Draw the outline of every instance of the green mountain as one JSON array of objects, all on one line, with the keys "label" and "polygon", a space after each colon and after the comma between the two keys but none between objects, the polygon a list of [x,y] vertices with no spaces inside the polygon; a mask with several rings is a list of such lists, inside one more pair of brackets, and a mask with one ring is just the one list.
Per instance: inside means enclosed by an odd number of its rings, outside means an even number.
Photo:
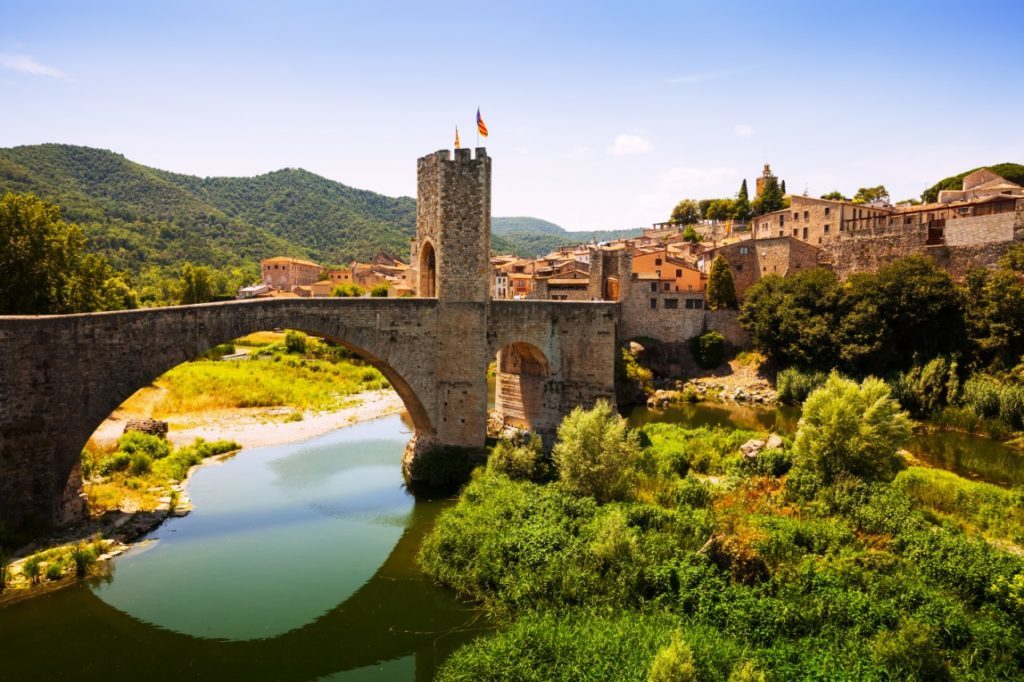
[{"label": "green mountain", "polygon": [[[634,237],[641,235],[642,229],[583,231],[568,231],[552,222],[530,217],[493,217],[492,222],[492,235],[496,236],[493,247],[495,251],[510,251],[524,257],[544,255],[562,246]],[[507,243],[507,249],[499,246],[500,240]]]},{"label": "green mountain", "polygon": [[982,168],[986,168],[1012,182],[1024,185],[1024,165],[1007,162],[998,164],[980,167],[965,171],[957,175],[948,177],[925,190],[922,194],[922,201],[929,203],[937,201],[939,191],[947,189],[960,189],[964,177]]}]

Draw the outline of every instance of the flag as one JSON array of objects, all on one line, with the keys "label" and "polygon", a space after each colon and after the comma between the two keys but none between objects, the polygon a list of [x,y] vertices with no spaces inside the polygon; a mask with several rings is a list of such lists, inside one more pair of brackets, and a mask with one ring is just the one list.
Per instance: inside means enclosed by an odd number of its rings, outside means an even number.
[{"label": "flag", "polygon": [[459,149],[460,147],[460,142],[458,130],[457,125],[455,128],[455,140],[454,145],[455,149]]},{"label": "flag", "polygon": [[477,117],[477,121],[478,133],[486,138],[488,135],[488,130],[482,118],[479,107],[478,106]]}]

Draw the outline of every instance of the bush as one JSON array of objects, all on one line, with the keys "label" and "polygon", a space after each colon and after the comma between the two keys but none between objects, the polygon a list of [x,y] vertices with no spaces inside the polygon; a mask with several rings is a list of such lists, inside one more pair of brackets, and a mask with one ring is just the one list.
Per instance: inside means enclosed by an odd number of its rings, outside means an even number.
[{"label": "bush", "polygon": [[41,558],[37,555],[33,555],[25,560],[22,565],[22,572],[25,578],[29,580],[31,584],[38,584],[41,573]]},{"label": "bush", "polygon": [[372,287],[370,291],[370,297],[388,297],[389,288],[387,284],[379,284]]},{"label": "bush", "polygon": [[117,451],[106,457],[101,460],[96,468],[98,472],[101,476],[108,476],[115,472],[124,470],[129,466],[131,459],[131,455],[125,452]]},{"label": "bush", "polygon": [[614,412],[608,402],[601,400],[588,411],[578,406],[563,420],[558,429],[557,441],[553,450],[553,458],[561,480],[568,490],[593,497],[599,502],[607,502],[618,499],[625,499],[632,494],[632,484],[640,453],[639,439],[637,433],[628,429],[624,419]]},{"label": "bush", "polygon": [[170,446],[166,440],[160,437],[137,431],[129,431],[121,436],[118,441],[118,450],[129,455],[143,453],[153,460],[160,459],[170,454]]},{"label": "bush", "polygon": [[287,330],[285,336],[285,348],[288,353],[305,355],[307,351],[307,337],[304,333],[294,330]]},{"label": "bush", "polygon": [[533,434],[526,443],[517,444],[507,439],[503,439],[496,444],[492,450],[488,462],[488,469],[504,474],[514,480],[530,480],[539,482],[545,480],[550,476],[551,470],[543,454],[543,446],[540,436]]},{"label": "bush", "polygon": [[661,649],[654,658],[648,678],[649,682],[696,682],[698,678],[694,662],[693,652],[676,632],[669,645]]},{"label": "bush", "polygon": [[776,385],[779,401],[785,404],[794,405],[800,405],[816,389],[823,385],[829,376],[825,373],[818,371],[804,372],[792,366],[779,372],[776,379]]},{"label": "bush", "polygon": [[724,358],[725,344],[724,336],[716,331],[710,331],[689,340],[689,345],[692,355],[699,366],[705,369],[715,368],[722,364]]},{"label": "bush", "polygon": [[866,379],[860,384],[840,377],[834,372],[822,387],[814,391],[806,400],[794,444],[795,467],[811,472],[823,484],[830,485],[845,474],[868,479],[891,480],[901,465],[896,451],[909,440],[911,433],[910,419],[890,396],[889,389],[884,382],[873,378]]},{"label": "bush", "polygon": [[1021,430],[1024,426],[1024,387],[1012,384],[1004,384],[999,391],[999,418],[1014,430]]},{"label": "bush", "polygon": [[339,297],[362,297],[365,293],[364,289],[353,283],[343,283],[333,289],[332,296]]},{"label": "bush", "polygon": [[766,678],[764,673],[760,671],[752,661],[745,661],[736,665],[731,672],[727,682],[765,682]]},{"label": "bush", "polygon": [[139,451],[130,455],[130,460],[128,470],[131,475],[136,476],[141,476],[148,473],[152,470],[152,466],[153,460],[144,452]]},{"label": "bush", "polygon": [[85,576],[90,568],[97,562],[98,554],[95,544],[91,545],[82,542],[78,542],[71,551],[71,558],[75,568],[75,573],[77,577],[81,578]]},{"label": "bush", "polygon": [[60,561],[51,561],[47,563],[45,575],[46,579],[52,581],[58,580],[62,578],[64,573],[64,564]]},{"label": "bush", "polygon": [[952,679],[950,672],[936,645],[938,634],[933,626],[916,619],[905,619],[895,632],[880,631],[872,641],[870,647],[873,658],[896,679],[917,680],[931,682]]},{"label": "bush", "polygon": [[975,413],[984,418],[995,418],[999,416],[1000,408],[1000,396],[998,383],[990,377],[983,375],[974,375],[964,383],[962,400],[964,404],[972,409]]}]

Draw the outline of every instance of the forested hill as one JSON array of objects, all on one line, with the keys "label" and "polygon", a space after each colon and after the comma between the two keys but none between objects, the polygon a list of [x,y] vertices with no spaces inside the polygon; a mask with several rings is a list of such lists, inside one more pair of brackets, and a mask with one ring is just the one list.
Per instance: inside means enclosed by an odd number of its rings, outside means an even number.
[{"label": "forested hill", "polygon": [[[31,192],[60,206],[66,219],[81,224],[93,249],[107,255],[113,265],[152,283],[174,272],[186,261],[225,270],[245,268],[254,277],[258,260],[275,254],[309,258],[327,264],[341,264],[353,259],[368,259],[382,250],[406,258],[415,227],[415,199],[408,197],[395,198],[347,186],[301,169],[285,169],[253,177],[225,177],[203,178],[155,169],[131,161],[115,152],[73,145],[47,144],[0,149],[0,192]],[[568,232],[554,224],[534,218],[495,218],[492,246],[497,251],[529,256],[539,255],[564,244],[613,238],[621,233]]]},{"label": "forested hill", "polygon": [[610,241],[615,239],[635,237],[641,235],[642,229],[583,231],[568,231],[552,222],[530,217],[493,217],[492,222],[492,234],[495,240],[494,250],[501,250],[498,244],[502,241],[507,243],[507,249],[525,257],[543,255],[561,246],[604,241]]},{"label": "forested hill", "polygon": [[[965,171],[959,174],[945,178],[927,189],[922,194],[922,200],[926,203],[937,201],[939,191],[946,189],[961,189],[963,177],[983,168],[979,167]],[[1024,165],[1006,162],[984,167],[1012,182],[1019,184],[1024,184]]]}]

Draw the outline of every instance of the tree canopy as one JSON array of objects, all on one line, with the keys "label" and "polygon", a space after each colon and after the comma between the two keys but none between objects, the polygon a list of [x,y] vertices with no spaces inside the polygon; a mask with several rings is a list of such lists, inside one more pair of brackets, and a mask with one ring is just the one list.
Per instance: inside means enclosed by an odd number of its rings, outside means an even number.
[{"label": "tree canopy", "polygon": [[709,308],[714,309],[735,309],[737,305],[737,298],[733,278],[729,264],[721,254],[717,254],[713,260],[706,288],[706,297]]},{"label": "tree canopy", "polygon": [[683,199],[677,203],[672,212],[670,218],[672,222],[680,224],[688,225],[696,223],[702,218],[698,203],[694,200],[690,199]]},{"label": "tree canopy", "polygon": [[9,193],[0,198],[0,270],[5,274],[0,280],[0,314],[45,314],[87,312],[136,306],[135,296],[124,275],[114,270],[102,255],[86,253],[86,240],[80,226],[62,221],[58,207],[33,195],[18,195]]}]

